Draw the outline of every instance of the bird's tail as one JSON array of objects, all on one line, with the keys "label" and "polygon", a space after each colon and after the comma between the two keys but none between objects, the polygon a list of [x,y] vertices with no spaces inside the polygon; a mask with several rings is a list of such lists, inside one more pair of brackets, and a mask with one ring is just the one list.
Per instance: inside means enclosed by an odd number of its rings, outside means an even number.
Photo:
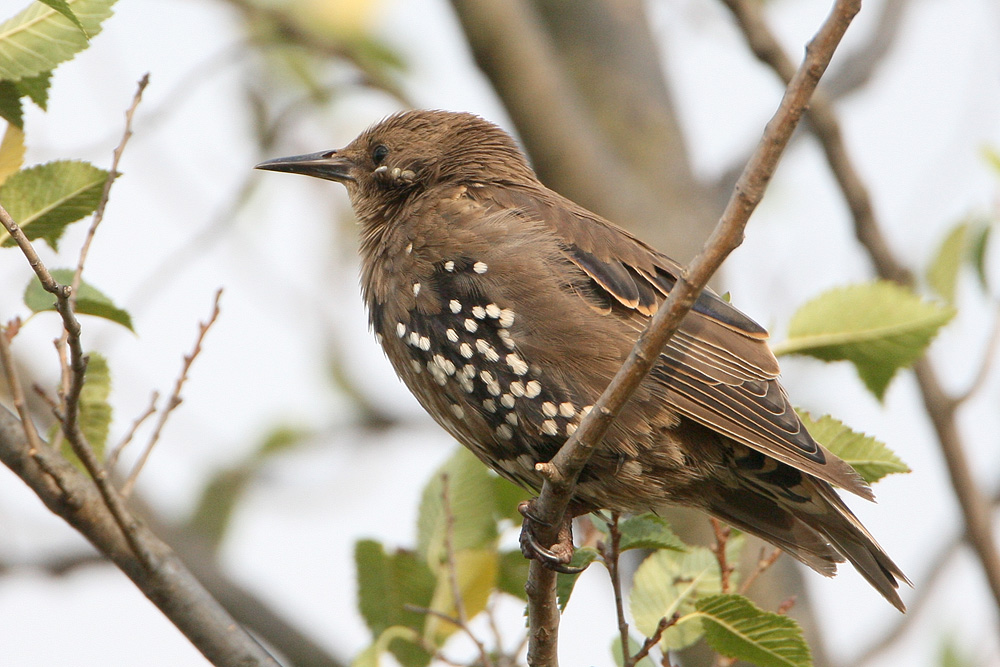
[{"label": "bird's tail", "polygon": [[777,546],[824,576],[834,576],[837,563],[849,560],[871,585],[897,609],[906,611],[897,591],[900,581],[912,585],[900,569],[889,557],[827,482],[802,474],[798,483],[790,487],[770,485],[754,478],[739,477],[742,484],[736,487],[727,486],[712,494],[706,511],[741,530],[755,535]]}]

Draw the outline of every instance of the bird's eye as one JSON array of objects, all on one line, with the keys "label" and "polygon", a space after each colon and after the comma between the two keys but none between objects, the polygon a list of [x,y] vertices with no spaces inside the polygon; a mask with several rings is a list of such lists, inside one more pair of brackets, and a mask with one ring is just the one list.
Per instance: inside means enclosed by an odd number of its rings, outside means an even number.
[{"label": "bird's eye", "polygon": [[372,157],[374,164],[379,165],[386,158],[390,151],[385,145],[379,144],[373,149],[372,153]]}]

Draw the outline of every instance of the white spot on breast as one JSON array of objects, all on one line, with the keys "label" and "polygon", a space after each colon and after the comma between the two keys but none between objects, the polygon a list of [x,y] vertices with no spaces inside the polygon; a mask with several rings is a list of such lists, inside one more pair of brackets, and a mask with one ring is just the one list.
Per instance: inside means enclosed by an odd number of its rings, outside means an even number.
[{"label": "white spot on breast", "polygon": [[430,342],[429,337],[421,336],[418,343],[418,346],[421,350],[428,351],[430,347]]},{"label": "white spot on breast", "polygon": [[572,403],[568,402],[564,402],[559,405],[559,412],[561,416],[568,418],[575,416],[575,409]]},{"label": "white spot on breast", "polygon": [[463,366],[461,371],[461,375],[466,378],[471,379],[476,376],[476,371],[475,367],[471,364],[467,364]]},{"label": "white spot on breast", "polygon": [[462,310],[462,306],[458,300],[453,299],[449,301],[449,307],[452,313],[458,314]]},{"label": "white spot on breast", "polygon": [[594,406],[592,405],[588,405],[581,408],[580,412],[581,416],[586,416],[592,410]]},{"label": "white spot on breast", "polygon": [[547,401],[542,403],[542,412],[544,416],[549,417],[553,417],[557,414],[558,410],[555,404]]},{"label": "white spot on breast", "polygon": [[498,336],[504,344],[508,349],[515,349],[515,344],[509,332],[505,329],[497,329]]},{"label": "white spot on breast", "polygon": [[510,309],[502,309],[499,315],[498,320],[501,327],[508,328],[513,324],[515,317],[514,311]]},{"label": "white spot on breast", "polygon": [[455,364],[451,360],[442,358],[440,364],[445,373],[450,376],[454,374],[456,369]]},{"label": "white spot on breast", "polygon": [[419,360],[411,359],[410,362],[411,367],[415,373],[422,373],[422,365]]},{"label": "white spot on breast", "polygon": [[475,333],[478,328],[478,324],[472,319],[464,319],[464,326],[467,331],[471,333]]},{"label": "white spot on breast", "polygon": [[506,356],[505,360],[515,374],[520,376],[526,374],[528,370],[528,365],[520,356],[515,353],[511,353]]},{"label": "white spot on breast", "polygon": [[507,424],[502,424],[496,428],[496,434],[502,439],[506,440],[510,440],[513,436],[513,430],[511,426]]},{"label": "white spot on breast", "polygon": [[486,341],[482,339],[476,339],[476,348],[489,362],[495,362],[499,360],[499,355],[491,345]]},{"label": "white spot on breast", "polygon": [[484,370],[480,372],[479,376],[486,386],[488,392],[495,396],[499,396],[501,392],[498,382],[491,372],[487,370]]},{"label": "white spot on breast", "polygon": [[507,408],[513,408],[515,404],[515,399],[513,395],[509,393],[505,393],[500,397],[500,401],[503,406]]},{"label": "white spot on breast", "polygon": [[455,267],[455,262],[450,260],[444,263],[444,269],[449,272],[453,272]]},{"label": "white spot on breast", "polygon": [[446,330],[446,336],[450,342],[458,342],[459,338],[457,333],[454,329],[450,328]]},{"label": "white spot on breast", "polygon": [[414,283],[412,287],[414,296],[418,295],[421,289],[421,284],[418,282]]},{"label": "white spot on breast", "polygon": [[413,346],[419,346],[420,337],[419,333],[414,331],[415,332],[411,332],[408,338],[409,344]]},{"label": "white spot on breast", "polygon": [[519,381],[514,382],[510,383],[509,388],[512,395],[516,397],[520,397],[525,395],[525,387],[523,383]]},{"label": "white spot on breast", "polygon": [[471,346],[468,343],[462,342],[459,347],[460,354],[465,358],[471,358],[474,354]]},{"label": "white spot on breast", "polygon": [[512,412],[508,412],[505,416],[506,422],[513,426],[517,426],[518,422],[518,418],[516,413]]},{"label": "white spot on breast", "polygon": [[403,338],[406,333],[406,325],[399,321],[396,326],[396,333],[399,338]]},{"label": "white spot on breast", "polygon": [[486,399],[481,402],[483,406],[489,413],[495,413],[497,409],[495,401],[492,399]]},{"label": "white spot on breast", "polygon": [[489,303],[485,308],[485,314],[491,318],[496,319],[500,317],[501,309],[494,303]]},{"label": "white spot on breast", "polygon": [[528,398],[533,398],[539,395],[541,391],[541,387],[540,383],[536,380],[532,380],[526,383],[524,395]]},{"label": "white spot on breast", "polygon": [[487,272],[488,268],[487,264],[483,262],[479,261],[473,265],[473,269],[476,273],[480,274],[484,274]]},{"label": "white spot on breast", "polygon": [[486,311],[484,307],[480,306],[474,306],[472,309],[472,313],[474,317],[481,320],[486,317]]},{"label": "white spot on breast", "polygon": [[555,421],[551,419],[547,419],[542,422],[541,429],[541,433],[555,436],[558,432],[558,428]]},{"label": "white spot on breast", "polygon": [[567,423],[565,429],[567,436],[572,436],[578,428],[578,425],[574,423]]},{"label": "white spot on breast", "polygon": [[455,417],[459,419],[464,419],[465,415],[464,410],[461,405],[455,404],[451,404],[450,408]]}]

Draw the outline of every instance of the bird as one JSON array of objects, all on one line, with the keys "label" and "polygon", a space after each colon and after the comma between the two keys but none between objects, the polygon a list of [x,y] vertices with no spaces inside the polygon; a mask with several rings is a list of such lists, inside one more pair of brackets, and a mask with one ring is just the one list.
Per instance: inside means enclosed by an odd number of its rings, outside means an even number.
[{"label": "bird", "polygon": [[[535,465],[549,461],[577,428],[624,361],[640,335],[683,271],[682,266],[622,228],[544,186],[510,133],[472,113],[437,110],[407,110],[378,121],[343,148],[263,161],[257,169],[306,175],[344,184],[360,227],[361,287],[371,326],[395,372],[433,419],[496,473],[528,489],[539,490],[544,480]],[[897,610],[906,611],[896,589],[908,579],[839,496],[835,487],[872,501],[875,495],[855,470],[810,437],[779,382],[779,366],[767,343],[768,331],[707,288],[661,353],[653,369],[618,416],[579,477],[571,505],[572,516],[600,510],[635,514],[675,506],[692,507],[775,545],[824,576],[834,576],[838,563],[848,560]]]}]

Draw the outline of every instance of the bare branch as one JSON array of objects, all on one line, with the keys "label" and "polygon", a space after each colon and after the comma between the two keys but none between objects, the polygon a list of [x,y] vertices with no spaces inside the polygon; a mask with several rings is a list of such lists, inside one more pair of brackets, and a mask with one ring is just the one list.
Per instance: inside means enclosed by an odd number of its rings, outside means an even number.
[{"label": "bare branch", "polygon": [[109,471],[113,470],[121,453],[127,445],[131,442],[142,423],[157,411],[156,404],[159,396],[158,392],[154,391],[151,396],[150,402],[145,411],[134,420],[128,432],[124,435],[122,439],[111,451],[104,462],[105,469]]},{"label": "bare branch", "polygon": [[[744,228],[776,168],[778,160],[845,31],[860,7],[860,0],[838,0],[831,13],[807,48],[805,60],[789,84],[778,109],[766,128],[759,144],[740,178],[721,219],[700,253],[691,263],[641,336],[626,362],[572,437],[564,444],[551,463],[567,481],[559,484],[547,479],[532,512],[545,524],[536,533],[543,547],[553,543],[574,491],[575,481],[614,418],[656,362],[660,352],[713,273],[742,240]],[[555,575],[534,559],[531,563],[528,583],[530,628],[529,665],[557,665],[555,641],[557,625],[543,626],[541,619],[552,623],[546,596],[553,596]]]},{"label": "bare branch", "polygon": [[199,332],[192,352],[184,357],[180,374],[177,379],[173,390],[160,414],[159,418],[149,441],[122,487],[122,495],[127,498],[131,493],[142,469],[159,439],[162,430],[174,409],[182,402],[180,394],[192,364],[200,352],[205,336],[218,317],[220,310],[219,306],[222,293],[221,288],[216,291],[212,311],[207,321],[199,324]]},{"label": "bare branch", "polygon": [[121,532],[119,519],[113,516],[103,497],[89,480],[48,445],[32,446],[25,435],[26,425],[5,409],[0,408],[0,460],[26,483],[51,510],[83,534],[98,550],[107,555],[213,664],[222,666],[255,665],[278,667],[278,663],[210,596],[167,546],[140,523],[136,522],[132,538],[142,544],[142,552],[150,554],[151,567],[136,557],[134,548]]},{"label": "bare branch", "polygon": [[[913,365],[925,407],[936,432],[950,478],[968,530],[968,538],[974,549],[986,576],[996,605],[1000,608],[1000,555],[993,533],[988,503],[976,484],[967,459],[956,421],[957,400],[946,394],[932,365],[926,356]],[[856,236],[868,254],[879,277],[910,287],[916,283],[912,272],[896,258],[889,247],[876,220],[871,200],[848,155],[836,116],[828,102],[820,96],[813,100],[809,112],[812,130],[821,143],[832,171],[851,211]],[[786,82],[789,76],[789,61],[761,17],[758,6],[747,0],[723,0],[737,18],[754,53],[774,70]]]}]

